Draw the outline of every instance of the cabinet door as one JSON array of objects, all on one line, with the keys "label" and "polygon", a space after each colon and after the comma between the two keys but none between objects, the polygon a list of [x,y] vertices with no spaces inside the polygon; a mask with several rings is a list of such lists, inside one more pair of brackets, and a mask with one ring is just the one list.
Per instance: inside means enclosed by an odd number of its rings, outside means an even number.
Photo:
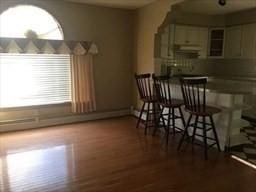
[{"label": "cabinet door", "polygon": [[256,52],[255,46],[256,28],[256,24],[246,24],[248,25],[243,25],[242,30],[242,42],[241,40],[242,46],[241,44],[242,50],[241,48],[242,53],[242,57],[245,58],[255,58],[255,50]]},{"label": "cabinet door", "polygon": [[225,56],[228,58],[237,58],[241,57],[241,41],[242,31],[241,26],[237,26],[235,27],[231,27],[227,28],[226,33],[226,41],[225,52]]},{"label": "cabinet door", "polygon": [[166,26],[161,35],[161,57],[164,58],[172,57],[173,55],[173,48],[174,32],[174,25],[170,25]]},{"label": "cabinet door", "polygon": [[166,58],[168,57],[168,53],[169,39],[169,30],[168,25],[163,31],[163,33],[161,35],[161,56],[162,58]]},{"label": "cabinet door", "polygon": [[207,54],[208,42],[208,28],[200,28],[198,29],[199,41],[198,39],[200,47],[202,48],[200,52],[199,53],[199,58],[207,58]]},{"label": "cabinet door", "polygon": [[199,36],[200,28],[198,27],[187,27],[186,33],[187,31],[186,38],[186,44],[197,45],[199,44]]},{"label": "cabinet door", "polygon": [[187,34],[186,36],[186,26],[176,25],[175,30],[175,44],[186,44],[186,40],[187,42],[186,38]]}]

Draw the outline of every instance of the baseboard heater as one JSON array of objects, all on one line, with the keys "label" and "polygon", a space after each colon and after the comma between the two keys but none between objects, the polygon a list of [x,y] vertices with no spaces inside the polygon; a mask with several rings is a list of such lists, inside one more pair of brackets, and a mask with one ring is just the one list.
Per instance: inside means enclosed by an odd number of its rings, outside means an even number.
[{"label": "baseboard heater", "polygon": [[5,125],[9,125],[13,124],[24,123],[35,122],[35,118],[23,118],[21,119],[7,120],[0,121],[0,126]]},{"label": "baseboard heater", "polygon": [[97,112],[86,114],[80,115],[68,114],[64,114],[57,116],[40,116],[25,118],[20,119],[6,120],[0,121],[0,132],[4,132],[17,131],[21,130],[38,128],[43,127],[59,125],[72,123],[83,122],[93,120],[103,119],[122,116],[131,115],[131,110],[129,109],[120,109],[122,110],[109,111],[101,112]]}]

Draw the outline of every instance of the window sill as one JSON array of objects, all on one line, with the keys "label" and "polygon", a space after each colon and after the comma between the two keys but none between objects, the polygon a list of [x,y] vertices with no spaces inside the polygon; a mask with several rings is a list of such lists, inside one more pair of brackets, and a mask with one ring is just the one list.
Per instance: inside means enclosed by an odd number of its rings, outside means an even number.
[{"label": "window sill", "polygon": [[30,106],[18,107],[2,108],[0,108],[0,112],[8,112],[15,111],[30,110],[40,109],[45,108],[56,107],[60,107],[71,106],[71,102],[66,102],[64,103],[55,104],[41,105]]}]

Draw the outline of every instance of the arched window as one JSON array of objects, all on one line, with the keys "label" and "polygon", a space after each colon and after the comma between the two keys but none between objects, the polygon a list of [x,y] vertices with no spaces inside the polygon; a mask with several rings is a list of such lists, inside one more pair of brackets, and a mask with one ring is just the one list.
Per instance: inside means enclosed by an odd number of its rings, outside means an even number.
[{"label": "arched window", "polygon": [[0,16],[0,37],[8,37],[23,38],[30,37],[42,39],[50,39],[63,40],[63,33],[61,28],[59,24],[54,17],[53,17],[46,11],[42,9],[35,6],[27,5],[20,5],[9,9],[3,12]]},{"label": "arched window", "polygon": [[[27,54],[23,53],[1,52],[0,50],[0,108],[24,107],[28,106],[45,105],[57,104],[69,102],[71,101],[71,80],[70,55],[66,54],[37,54],[33,53]],[[31,38],[46,39],[63,40],[63,34],[59,24],[49,13],[42,9],[34,6],[26,5],[22,5],[7,9],[0,16],[0,42],[4,37],[13,38]]]}]

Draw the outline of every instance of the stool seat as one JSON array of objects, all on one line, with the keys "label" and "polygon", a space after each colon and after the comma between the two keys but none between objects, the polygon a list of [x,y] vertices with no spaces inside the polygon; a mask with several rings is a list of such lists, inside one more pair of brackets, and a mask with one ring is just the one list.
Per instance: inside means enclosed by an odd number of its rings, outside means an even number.
[{"label": "stool seat", "polygon": [[173,108],[171,107],[175,108],[182,107],[180,106],[184,105],[184,101],[179,99],[170,99],[172,100],[168,100],[167,102],[160,102],[160,106],[161,105],[167,108]]},{"label": "stool seat", "polygon": [[194,115],[205,116],[211,116],[213,115],[221,112],[221,109],[215,107],[209,106],[205,106],[205,110],[204,111],[204,107],[203,105],[199,105],[201,106],[197,107],[197,111],[190,110],[188,109],[184,109],[188,112]]},{"label": "stool seat", "polygon": [[147,96],[143,98],[141,98],[142,101],[146,102],[155,103],[153,102],[158,102],[158,100],[156,96]]}]

